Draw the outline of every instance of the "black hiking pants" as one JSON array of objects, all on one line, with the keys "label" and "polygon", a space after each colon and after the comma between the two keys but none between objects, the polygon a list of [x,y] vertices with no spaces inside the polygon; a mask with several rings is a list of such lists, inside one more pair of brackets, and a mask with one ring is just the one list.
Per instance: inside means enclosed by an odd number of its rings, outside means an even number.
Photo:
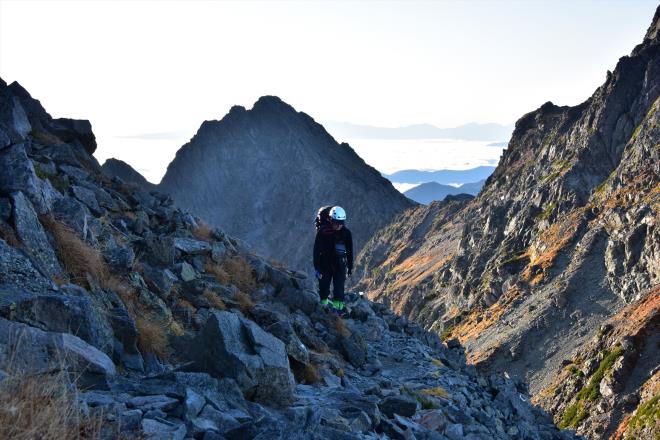
[{"label": "black hiking pants", "polygon": [[333,300],[338,301],[344,301],[344,285],[346,277],[346,272],[345,267],[340,267],[340,270],[332,272],[322,272],[322,276],[319,280],[319,291],[320,299],[324,300],[328,298],[330,293],[330,284],[333,283]]}]

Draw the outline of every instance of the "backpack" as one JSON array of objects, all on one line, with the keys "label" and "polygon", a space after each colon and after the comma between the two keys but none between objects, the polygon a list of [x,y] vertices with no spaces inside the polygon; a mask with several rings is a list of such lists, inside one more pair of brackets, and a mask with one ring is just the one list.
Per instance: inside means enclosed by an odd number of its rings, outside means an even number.
[{"label": "backpack", "polygon": [[331,205],[332,206],[327,206],[321,207],[318,211],[315,221],[315,225],[317,232],[321,227],[321,226],[329,221],[329,213],[333,206]]}]

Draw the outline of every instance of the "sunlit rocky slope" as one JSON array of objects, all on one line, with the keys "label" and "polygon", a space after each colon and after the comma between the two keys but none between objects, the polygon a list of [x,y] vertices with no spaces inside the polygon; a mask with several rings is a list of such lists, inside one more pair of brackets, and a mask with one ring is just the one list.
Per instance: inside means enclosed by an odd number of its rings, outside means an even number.
[{"label": "sunlit rocky slope", "polygon": [[[360,285],[372,299],[390,302],[393,309],[447,338],[457,338],[466,345],[469,361],[489,371],[503,371],[528,381],[537,401],[553,412],[556,422],[593,438],[606,438],[618,430],[629,438],[658,438],[658,305],[660,269],[660,233],[657,227],[660,204],[660,16],[657,12],[643,42],[619,60],[613,72],[607,72],[605,83],[585,102],[575,107],[560,107],[549,102],[520,119],[498,166],[477,198],[471,201],[451,200],[408,210],[372,238],[359,257]],[[634,415],[646,413],[644,421]]]}]

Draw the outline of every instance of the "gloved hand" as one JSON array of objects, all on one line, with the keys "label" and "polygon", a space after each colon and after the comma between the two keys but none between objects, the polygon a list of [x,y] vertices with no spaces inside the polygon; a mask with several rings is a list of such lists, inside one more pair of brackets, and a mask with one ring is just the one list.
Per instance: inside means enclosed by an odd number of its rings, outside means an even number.
[{"label": "gloved hand", "polygon": [[347,277],[351,277],[352,275],[352,268],[348,268],[347,271]]},{"label": "gloved hand", "polygon": [[320,278],[321,280],[323,275],[322,274],[319,270],[315,270],[315,274],[316,278],[320,280]]}]

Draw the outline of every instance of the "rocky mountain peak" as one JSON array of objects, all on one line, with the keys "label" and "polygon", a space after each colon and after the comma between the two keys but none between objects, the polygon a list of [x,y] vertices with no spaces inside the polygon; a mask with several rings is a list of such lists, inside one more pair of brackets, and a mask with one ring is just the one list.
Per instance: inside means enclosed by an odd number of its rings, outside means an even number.
[{"label": "rocky mountain peak", "polygon": [[290,113],[298,113],[293,107],[285,102],[277,96],[273,95],[264,95],[259,98],[255,103],[252,109],[254,111],[262,111],[266,112],[270,111],[274,112],[283,113],[287,112]]},{"label": "rocky mountain peak", "polygon": [[[180,149],[159,186],[160,190],[171,194],[178,204],[207,219],[213,225],[222,225],[228,232],[253,245],[257,251],[275,258],[284,258],[284,262],[302,270],[310,270],[314,231],[312,225],[318,207],[329,204],[338,204],[346,208],[349,214],[349,224],[359,250],[372,233],[404,209],[413,205],[373,168],[369,166],[346,144],[338,144],[323,127],[303,112],[299,112],[276,96],[264,96],[258,100],[250,111],[236,106],[220,121],[205,121],[189,143]],[[287,218],[297,220],[282,222],[272,215],[276,212],[286,212]]]},{"label": "rocky mountain peak", "polygon": [[[64,118],[54,119],[48,114],[39,101],[31,97],[29,93],[17,81],[7,85],[4,80],[0,92],[0,124],[4,121],[12,121],[12,124],[5,122],[4,129],[8,140],[13,142],[23,139],[25,135],[32,133],[37,137],[51,135],[63,142],[76,142],[91,155],[96,150],[97,144],[89,121]],[[0,139],[0,143],[7,142]]]},{"label": "rocky mountain peak", "polygon": [[139,172],[134,169],[127,163],[121,160],[113,158],[110,158],[104,162],[101,168],[106,175],[111,178],[116,176],[127,183],[135,185],[146,191],[150,191],[155,189],[156,185],[152,184],[145,179]]},{"label": "rocky mountain peak", "polygon": [[645,35],[644,39],[644,43],[649,44],[653,44],[657,43],[660,38],[660,6],[656,10],[654,17]]}]

